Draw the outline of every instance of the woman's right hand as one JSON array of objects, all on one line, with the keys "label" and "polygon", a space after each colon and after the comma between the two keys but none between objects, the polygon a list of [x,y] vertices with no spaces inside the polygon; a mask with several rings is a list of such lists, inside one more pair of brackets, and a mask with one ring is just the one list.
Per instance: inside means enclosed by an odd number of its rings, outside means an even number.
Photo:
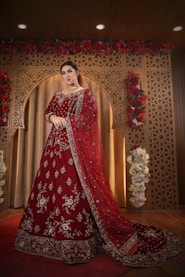
[{"label": "woman's right hand", "polygon": [[50,120],[54,125],[57,129],[61,127],[65,128],[66,126],[66,122],[65,118],[56,116],[57,115],[51,115],[50,118]]}]

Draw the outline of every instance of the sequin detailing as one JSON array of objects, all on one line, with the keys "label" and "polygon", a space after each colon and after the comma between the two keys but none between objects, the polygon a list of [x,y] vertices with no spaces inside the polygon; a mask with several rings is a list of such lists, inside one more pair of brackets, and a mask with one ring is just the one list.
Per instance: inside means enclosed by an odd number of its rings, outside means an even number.
[{"label": "sequin detailing", "polygon": [[148,226],[138,223],[129,221],[124,215],[111,195],[108,187],[108,183],[104,169],[104,162],[101,145],[98,139],[97,107],[92,92],[88,90],[84,90],[68,95],[58,93],[54,96],[46,110],[46,117],[49,121],[49,115],[55,114],[66,118],[67,127],[58,129],[52,126],[41,160],[32,191],[27,206],[24,211],[17,235],[15,245],[16,249],[30,253],[58,259],[70,264],[88,262],[98,254],[105,251],[114,259],[123,265],[136,266],[157,266],[178,256],[183,250],[182,242],[178,236],[165,230],[152,226]]}]

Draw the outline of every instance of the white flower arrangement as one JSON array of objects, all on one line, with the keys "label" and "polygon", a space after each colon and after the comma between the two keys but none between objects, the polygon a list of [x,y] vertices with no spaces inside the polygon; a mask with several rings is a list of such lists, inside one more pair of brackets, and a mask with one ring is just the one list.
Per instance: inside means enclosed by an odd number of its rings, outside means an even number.
[{"label": "white flower arrangement", "polygon": [[4,198],[2,197],[4,193],[3,189],[2,188],[5,184],[5,177],[7,169],[7,168],[4,162],[4,155],[2,150],[0,150],[0,203],[1,205],[4,201]]},{"label": "white flower arrangement", "polygon": [[129,171],[130,176],[131,174],[131,183],[129,187],[129,191],[131,192],[131,196],[129,200],[130,200],[131,204],[137,208],[138,208],[144,205],[146,201],[145,192],[146,188],[145,184],[149,182],[149,177],[150,177],[148,164],[149,162],[149,155],[146,151],[146,149],[142,149],[140,146],[136,145],[130,152],[129,156],[127,158],[127,162],[131,165]]}]

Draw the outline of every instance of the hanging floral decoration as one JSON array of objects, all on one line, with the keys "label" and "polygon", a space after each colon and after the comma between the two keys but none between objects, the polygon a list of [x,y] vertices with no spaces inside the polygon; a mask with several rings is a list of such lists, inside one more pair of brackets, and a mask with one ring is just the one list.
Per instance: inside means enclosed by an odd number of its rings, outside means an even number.
[{"label": "hanging floral decoration", "polygon": [[140,55],[147,54],[158,55],[162,53],[167,52],[175,47],[172,44],[164,41],[137,41],[133,40],[129,41],[123,40],[108,40],[104,41],[84,40],[74,40],[72,41],[68,40],[64,40],[55,39],[51,40],[0,40],[0,53],[9,55],[14,54],[32,54],[34,53],[67,55],[74,54],[90,54],[103,56],[108,54],[117,53],[123,54],[124,53],[131,53],[135,55]]},{"label": "hanging floral decoration", "polygon": [[10,88],[10,78],[7,73],[4,72],[0,70],[0,126],[5,126],[7,124],[7,120],[9,109],[9,104],[10,100],[9,96]]},{"label": "hanging floral decoration", "polygon": [[146,110],[145,107],[145,102],[147,99],[147,95],[146,95],[141,87],[141,83],[140,81],[139,74],[134,72],[135,71],[129,71],[128,74],[127,78],[125,80],[126,85],[127,89],[127,107],[126,111],[127,115],[127,125],[132,128],[141,128],[144,124]]},{"label": "hanging floral decoration", "polygon": [[145,151],[147,150],[142,148],[138,145],[135,145],[131,150],[129,156],[127,157],[127,161],[130,165],[129,173],[131,177],[131,183],[129,187],[129,191],[131,192],[131,196],[129,200],[134,207],[138,208],[144,205],[146,201],[145,192],[146,188],[145,184],[149,182],[149,176],[150,178],[148,163],[149,165],[149,154]]},{"label": "hanging floral decoration", "polygon": [[2,188],[5,184],[5,177],[7,169],[7,168],[4,162],[4,155],[2,150],[0,150],[0,203],[1,205],[4,201],[4,197],[3,196],[4,192]]}]

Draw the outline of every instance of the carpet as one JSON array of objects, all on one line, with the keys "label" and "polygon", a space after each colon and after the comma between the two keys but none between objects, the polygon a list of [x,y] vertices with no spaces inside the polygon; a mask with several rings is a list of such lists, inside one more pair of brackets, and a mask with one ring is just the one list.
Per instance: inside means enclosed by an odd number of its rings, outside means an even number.
[{"label": "carpet", "polygon": [[59,260],[49,259],[44,257],[36,256],[20,252],[14,249],[14,244],[18,226],[19,224],[21,215],[14,215],[6,218],[0,219],[0,277],[67,277],[115,277],[122,276],[132,269],[131,268],[122,266],[113,261],[107,254],[103,254],[98,256],[90,262],[85,264],[73,265],[68,265]]}]

